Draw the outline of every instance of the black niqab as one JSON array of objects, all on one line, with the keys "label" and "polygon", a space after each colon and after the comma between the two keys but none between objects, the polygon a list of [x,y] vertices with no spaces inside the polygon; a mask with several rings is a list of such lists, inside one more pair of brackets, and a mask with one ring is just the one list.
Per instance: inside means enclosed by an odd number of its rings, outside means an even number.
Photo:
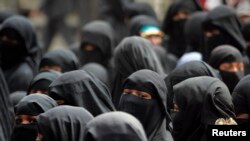
[{"label": "black niqab", "polygon": [[146,136],[143,128],[140,122],[135,118],[129,114],[122,112],[109,112],[98,116],[87,124],[84,133],[84,139],[82,140],[91,141],[102,141],[106,140],[111,141],[139,141],[147,141],[147,137]]},{"label": "black niqab", "polygon": [[116,72],[115,77],[112,93],[113,101],[115,106],[119,106],[118,105],[122,91],[122,84],[125,79],[126,78],[134,72],[143,69],[147,69],[152,70],[159,73],[159,74],[163,74],[163,69],[155,53],[151,44],[148,40],[141,37],[133,36],[132,37],[128,37],[122,40],[122,42],[116,47],[114,55],[115,68]]},{"label": "black niqab", "polygon": [[153,71],[149,70],[140,70],[133,73],[125,80],[123,85],[123,89],[127,89],[136,90],[149,93],[152,97],[152,99],[147,99],[147,100],[131,94],[122,94],[119,105],[119,110],[130,113],[138,119],[142,124],[149,140],[150,141],[164,140],[165,141],[171,140],[172,136],[169,134],[169,130],[171,130],[170,124],[171,120],[170,116],[167,110],[167,88],[165,84],[164,80],[160,75]]},{"label": "black niqab", "polygon": [[208,125],[214,125],[216,120],[220,118],[228,119],[229,118],[235,118],[234,109],[233,105],[232,98],[228,89],[225,84],[218,79],[206,76],[199,76],[201,77],[190,78],[174,86],[174,94],[175,92],[174,100],[180,110],[178,111],[173,119],[173,134],[175,141],[201,141],[206,140],[206,129]]},{"label": "black niqab", "polygon": [[44,55],[40,63],[39,68],[40,69],[45,66],[58,66],[62,68],[62,72],[66,72],[79,69],[80,65],[79,66],[79,61],[74,53],[69,50],[65,49],[57,49],[48,52]]},{"label": "black niqab", "polygon": [[78,71],[73,71],[65,73],[54,81],[52,83],[49,87],[49,96],[56,100],[64,100],[64,105],[67,105],[83,107],[87,109],[93,116],[96,116],[103,113],[113,111],[115,110],[111,99],[111,96],[107,87],[104,83],[103,83],[93,75],[90,74],[83,70],[76,70]]},{"label": "black niqab", "polygon": [[42,141],[83,141],[83,137],[84,129],[87,123],[88,122],[93,119],[93,116],[85,109],[81,107],[65,106],[59,106],[57,107],[52,109],[38,116],[38,125],[39,131],[42,135],[43,137]]},{"label": "black niqab", "polygon": [[134,3],[130,3],[126,5],[125,6],[125,14],[128,18],[132,18],[139,15],[146,15],[156,19],[157,17],[155,12],[151,5],[147,4],[149,3],[143,2],[132,2]]}]

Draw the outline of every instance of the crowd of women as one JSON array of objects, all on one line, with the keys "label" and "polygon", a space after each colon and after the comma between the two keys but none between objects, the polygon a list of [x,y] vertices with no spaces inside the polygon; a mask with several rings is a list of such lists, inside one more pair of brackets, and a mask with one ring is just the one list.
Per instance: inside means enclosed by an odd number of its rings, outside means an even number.
[{"label": "crowd of women", "polygon": [[208,11],[202,10],[196,2],[188,0],[176,0],[170,6],[162,23],[157,18],[152,8],[145,3],[131,3],[126,5],[127,12],[123,19],[124,23],[120,23],[121,18],[116,15],[108,14],[112,9],[107,10],[102,19],[93,21],[83,26],[81,30],[80,40],[67,49],[58,49],[46,51],[46,47],[41,47],[38,40],[36,30],[28,18],[15,14],[0,13],[0,99],[0,141],[7,141],[140,141],[207,141],[207,130],[209,125],[250,125],[250,92],[248,88],[250,84],[250,61],[250,20],[239,18],[233,7],[222,5]]}]

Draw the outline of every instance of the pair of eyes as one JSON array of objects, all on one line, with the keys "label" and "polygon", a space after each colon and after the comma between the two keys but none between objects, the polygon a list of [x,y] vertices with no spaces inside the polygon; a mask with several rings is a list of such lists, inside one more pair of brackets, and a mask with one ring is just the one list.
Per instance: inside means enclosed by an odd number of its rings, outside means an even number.
[{"label": "pair of eyes", "polygon": [[16,124],[26,124],[37,123],[37,120],[35,116],[30,116],[26,115],[28,116],[17,116],[15,122],[16,120]]},{"label": "pair of eyes", "polygon": [[152,97],[151,94],[150,94],[146,92],[135,90],[128,89],[124,89],[123,94],[131,94],[138,97],[149,100],[153,98]]}]

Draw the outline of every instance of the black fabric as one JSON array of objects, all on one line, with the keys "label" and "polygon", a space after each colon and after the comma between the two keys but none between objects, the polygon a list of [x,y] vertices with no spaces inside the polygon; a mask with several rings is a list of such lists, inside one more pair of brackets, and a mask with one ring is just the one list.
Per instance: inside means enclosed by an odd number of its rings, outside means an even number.
[{"label": "black fabric", "polygon": [[187,63],[186,63],[175,69],[165,78],[165,80],[168,90],[168,107],[169,109],[173,109],[173,100],[174,94],[173,89],[174,85],[178,84],[179,83],[186,79],[193,77],[202,76],[208,76],[220,78],[219,73],[209,65],[202,61],[192,61]]},{"label": "black fabric", "polygon": [[130,36],[134,36],[135,35],[140,36],[140,31],[142,27],[146,25],[147,26],[152,26],[159,27],[160,25],[159,26],[159,21],[156,21],[158,20],[154,18],[146,15],[140,15],[133,17],[130,22],[129,25],[129,34]]},{"label": "black fabric", "polygon": [[162,29],[165,34],[169,36],[169,40],[166,42],[168,42],[166,46],[167,46],[169,52],[173,53],[175,55],[179,58],[185,52],[187,45],[185,42],[184,29],[184,27],[186,20],[174,21],[173,20],[174,15],[178,13],[177,12],[181,11],[186,12],[190,14],[196,11],[200,10],[200,8],[195,5],[193,0],[177,0],[172,2],[169,8],[170,9],[168,9],[162,24]]},{"label": "black fabric", "polygon": [[70,50],[64,49],[57,49],[46,53],[43,57],[40,63],[39,68],[40,69],[45,66],[58,66],[62,68],[62,72],[66,72],[79,69],[80,65],[76,55],[72,52]]},{"label": "black fabric", "polygon": [[66,106],[67,105],[83,107],[87,109],[92,115],[96,116],[103,113],[108,112],[116,110],[115,109],[113,105],[109,91],[106,85],[103,83],[93,75],[83,70],[76,70],[78,71],[73,71],[65,73],[54,81],[52,83],[49,87],[49,96],[50,96],[56,100],[64,100]]},{"label": "black fabric", "polygon": [[27,92],[25,91],[17,91],[12,93],[11,93],[9,97],[10,97],[10,100],[13,106],[15,106],[25,95],[26,97]]},{"label": "black fabric", "polygon": [[6,140],[10,140],[10,138],[12,131],[14,123],[14,114],[13,107],[10,101],[9,96],[9,92],[8,87],[1,69],[0,70],[0,104],[1,102],[0,111],[0,140],[4,141]]},{"label": "black fabric", "polygon": [[214,49],[211,53],[210,59],[209,60],[209,64],[214,68],[220,71],[220,76],[221,74],[222,79],[226,84],[231,92],[232,92],[234,88],[239,81],[244,75],[244,71],[240,70],[236,72],[231,72],[223,70],[220,70],[220,65],[224,63],[229,63],[234,62],[243,63],[243,58],[241,53],[234,47],[227,45],[223,45]]},{"label": "black fabric", "polygon": [[53,71],[49,71],[47,72],[42,72],[35,76],[32,81],[27,91],[27,95],[33,90],[39,90],[48,91],[49,89],[49,85],[57,78],[62,74],[59,72]]},{"label": "black fabric", "polygon": [[[95,62],[107,67],[109,66],[109,61],[112,55],[113,47],[114,43],[113,39],[114,33],[113,29],[107,22],[103,21],[94,21],[87,24],[82,28],[81,35],[81,43],[79,47],[71,49],[73,50],[73,51],[78,57],[80,61],[81,66],[91,62]],[[86,44],[90,44],[96,46],[95,50],[91,51],[85,51],[82,47]]]},{"label": "black fabric", "polygon": [[174,55],[166,51],[162,46],[157,46],[159,47],[154,47],[154,52],[155,50],[156,54],[160,61],[165,73],[168,74],[173,70],[174,70],[177,64],[177,60],[179,60]]},{"label": "black fabric", "polygon": [[[152,99],[144,99],[140,97],[130,94],[122,94],[119,105],[119,110],[129,113],[136,117],[142,124],[148,137],[149,141],[155,141],[160,138],[165,141],[169,140],[163,135],[157,134],[157,132],[161,132],[165,133],[170,130],[170,125],[171,119],[167,109],[167,88],[165,84],[164,80],[160,75],[153,71],[149,70],[140,70],[133,73],[125,80],[123,85],[123,89],[127,89],[136,90],[149,93],[152,97]],[[165,125],[164,125],[165,129],[160,128],[164,123],[164,119],[166,121]],[[162,129],[164,131],[158,131]],[[170,138],[172,137],[167,137]]]},{"label": "black fabric", "polygon": [[122,141],[147,141],[147,138],[144,131],[143,127],[139,121],[135,118],[129,114],[122,112],[109,112],[111,113],[106,113],[99,116],[94,119],[87,124],[85,129],[84,132],[84,136],[83,140],[88,141]]},{"label": "black fabric", "polygon": [[[0,31],[0,36],[2,36],[8,34],[12,36],[17,39],[20,44],[17,44],[17,46],[11,46],[11,48],[7,48],[5,47],[10,47],[10,45],[6,46],[6,42],[1,41],[0,46],[0,53],[2,57],[5,56],[5,59],[1,59],[1,63],[6,65],[7,64],[8,64],[3,71],[6,78],[7,83],[9,87],[10,92],[12,92],[26,90],[30,82],[33,77],[37,72],[38,62],[39,62],[42,55],[42,49],[38,44],[37,38],[35,32],[35,31],[30,21],[27,19],[23,17],[19,16],[12,16],[4,21],[1,26]],[[10,56],[12,56],[13,54],[13,58],[9,57]],[[10,60],[6,59],[8,58],[12,59]],[[14,60],[14,57],[18,57],[16,58]],[[7,55],[8,57],[6,58]]]},{"label": "black fabric", "polygon": [[148,69],[152,70],[161,74],[163,74],[163,69],[155,53],[151,44],[148,40],[141,37],[133,36],[132,37],[128,37],[122,40],[122,42],[116,47],[114,55],[114,61],[116,74],[115,75],[113,88],[112,92],[113,102],[115,106],[119,106],[118,105],[122,91],[122,84],[125,78],[127,77],[134,72],[138,70],[144,69]]},{"label": "black fabric", "polygon": [[128,18],[132,18],[139,15],[146,15],[156,19],[157,17],[155,12],[151,5],[147,4],[149,3],[143,2],[132,2],[134,3],[130,3],[126,5],[125,6],[125,14]]},{"label": "black fabric", "polygon": [[100,80],[104,83],[108,85],[109,83],[110,85],[110,80],[108,72],[106,68],[101,65],[97,63],[89,63],[85,65],[80,69],[82,69],[88,72],[93,74],[94,75]]},{"label": "black fabric", "polygon": [[[25,96],[15,107],[15,112],[17,116],[20,115],[26,115],[37,116],[42,113],[47,111],[57,106],[57,104],[53,99],[46,95],[40,94],[33,94],[31,95]],[[38,132],[37,124],[36,122],[32,122],[34,123],[24,124],[16,123],[12,135],[12,141],[17,141],[22,140],[29,141],[33,141],[36,139]]]},{"label": "black fabric", "polygon": [[209,11],[204,22],[203,23],[203,30],[209,30],[210,28],[214,28],[214,27],[220,30],[221,34],[218,35],[214,37],[207,37],[205,38],[206,44],[206,57],[207,59],[210,55],[211,51],[215,48],[220,45],[227,44],[231,45],[235,47],[242,53],[246,52],[245,51],[246,46],[240,29],[241,29],[241,25],[239,20],[234,9],[230,7],[226,6],[219,6],[213,9],[214,10]]},{"label": "black fabric", "polygon": [[[241,31],[246,42],[247,40],[249,43],[250,39],[250,21],[249,21],[243,25],[241,29]],[[250,57],[250,45],[247,45],[246,52],[246,53],[249,59]]]},{"label": "black fabric", "polygon": [[30,115],[35,116],[39,115],[39,114],[47,111],[48,110],[57,106],[57,104],[53,99],[46,95],[42,94],[33,94],[26,96],[23,98],[21,100],[15,107],[15,111],[16,115]]},{"label": "black fabric", "polygon": [[204,55],[205,51],[204,49],[205,47],[204,34],[203,36],[202,24],[205,20],[207,12],[196,12],[192,14],[185,24],[184,30],[187,46],[187,50],[185,51],[190,52],[197,51]]},{"label": "black fabric", "polygon": [[250,98],[249,89],[250,79],[250,75],[246,75],[248,76],[243,77],[236,86],[235,89],[234,89],[232,94],[234,106],[235,107],[235,111],[236,115],[245,113],[246,114],[250,114],[250,101],[249,103]]},{"label": "black fabric", "polygon": [[57,107],[52,109],[38,116],[38,125],[39,131],[42,135],[43,137],[42,141],[83,141],[83,137],[84,129],[87,123],[88,122],[93,119],[93,116],[85,109],[81,107],[65,106],[59,106]]},{"label": "black fabric", "polygon": [[234,109],[232,98],[228,89],[225,84],[218,79],[206,76],[199,76],[201,77],[190,78],[174,86],[174,94],[175,92],[174,100],[180,110],[178,111],[173,119],[173,134],[175,141],[201,141],[206,140],[207,125],[214,125],[216,120],[220,118],[235,118]]},{"label": "black fabric", "polygon": [[4,21],[5,20],[10,17],[15,15],[13,14],[15,13],[8,11],[0,11],[0,23],[1,25]]}]

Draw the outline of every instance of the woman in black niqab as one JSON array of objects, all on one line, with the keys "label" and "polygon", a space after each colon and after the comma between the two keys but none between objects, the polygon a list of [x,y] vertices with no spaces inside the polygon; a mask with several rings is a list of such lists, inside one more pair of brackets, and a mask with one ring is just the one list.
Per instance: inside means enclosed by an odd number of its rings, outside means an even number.
[{"label": "woman in black niqab", "polygon": [[0,109],[0,139],[1,141],[10,140],[11,135],[14,124],[14,114],[13,107],[10,101],[9,96],[9,92],[7,84],[4,76],[0,67],[0,104],[1,102]]},{"label": "woman in black niqab", "polygon": [[122,141],[147,141],[147,138],[144,130],[143,127],[139,121],[134,117],[129,114],[122,112],[109,112],[96,117],[87,124],[85,129],[84,132],[84,136],[83,140],[88,141]]},{"label": "woman in black niqab", "polygon": [[28,141],[34,141],[36,138],[38,133],[37,120],[37,116],[42,113],[47,111],[57,106],[57,103],[53,99],[46,95],[38,94],[30,94],[32,95],[25,96],[15,107],[16,120],[16,124],[13,131],[11,141],[21,141],[19,140]]},{"label": "woman in black niqab", "polygon": [[250,123],[250,116],[249,118],[250,112],[250,93],[249,89],[250,81],[250,75],[246,75],[248,76],[243,77],[236,86],[232,94],[234,106],[235,108],[236,120],[239,126],[240,125],[245,125],[249,127]]},{"label": "woman in black niqab", "polygon": [[111,97],[109,90],[105,84],[101,82],[98,78],[91,74],[83,70],[76,70],[78,71],[73,71],[65,73],[61,76],[52,82],[49,87],[49,96],[56,100],[59,104],[60,105],[67,105],[83,107],[85,108],[94,116],[107,112],[114,111],[115,109],[112,102]]},{"label": "woman in black niqab", "polygon": [[211,55],[209,59],[209,64],[214,68],[218,70],[219,70],[221,76],[223,81],[228,87],[230,91],[231,92],[232,92],[234,88],[240,80],[244,75],[244,66],[242,54],[234,47],[229,45],[223,45],[214,49],[211,53]]},{"label": "woman in black niqab", "polygon": [[122,42],[116,47],[114,55],[115,71],[115,76],[113,84],[112,92],[113,102],[115,106],[119,106],[118,105],[122,91],[122,84],[125,79],[134,72],[143,69],[147,69],[152,70],[159,73],[160,74],[164,74],[164,72],[159,60],[156,55],[151,44],[148,40],[141,37],[133,36],[132,37],[128,37],[122,40]]},{"label": "woman in black niqab", "polygon": [[7,83],[9,87],[10,92],[14,92],[20,90],[26,90],[28,87],[30,82],[33,77],[37,72],[38,63],[40,60],[42,53],[42,49],[43,48],[39,47],[35,31],[30,21],[24,17],[18,16],[12,16],[5,20],[2,24],[0,30],[0,54],[1,58],[0,61]]},{"label": "woman in black niqab", "polygon": [[132,74],[124,81],[123,86],[123,93],[120,100],[119,105],[119,110],[129,113],[136,117],[142,124],[144,128],[149,141],[173,141],[172,136],[170,132],[173,129],[170,125],[171,119],[167,109],[167,88],[162,77],[157,73],[151,70],[144,70],[146,69],[137,71]]},{"label": "woman in black niqab", "polygon": [[222,118],[225,119],[235,118],[234,109],[232,98],[228,89],[224,83],[218,79],[206,76],[201,76],[199,77],[190,78],[174,86],[174,91],[175,95],[174,96],[175,110],[176,112],[173,118],[173,136],[175,141],[206,141],[207,139],[206,134],[207,136],[207,125],[214,125],[217,120]]},{"label": "woman in black niqab", "polygon": [[93,119],[93,117],[86,109],[81,107],[67,106],[59,106],[57,107],[52,109],[38,116],[38,122],[39,134],[37,140],[42,141],[83,141],[83,137],[84,129],[87,123]]}]

